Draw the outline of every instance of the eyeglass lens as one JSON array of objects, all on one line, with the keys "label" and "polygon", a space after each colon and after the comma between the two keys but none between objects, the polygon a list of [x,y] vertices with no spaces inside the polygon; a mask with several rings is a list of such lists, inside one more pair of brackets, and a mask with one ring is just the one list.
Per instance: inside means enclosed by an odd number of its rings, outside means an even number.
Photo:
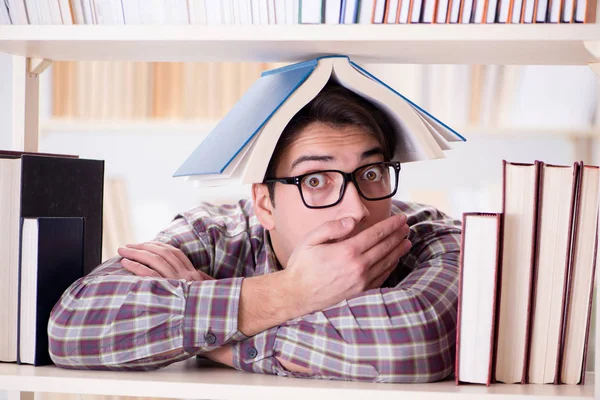
[{"label": "eyeglass lens", "polygon": [[[306,204],[313,207],[322,207],[336,203],[342,196],[344,181],[344,177],[341,173],[334,171],[318,171],[304,177],[301,182],[301,188],[303,197]],[[396,189],[396,173],[393,165],[377,164],[364,167],[354,172],[355,181],[358,185],[358,190],[363,197],[369,200],[379,199],[390,195]]]}]

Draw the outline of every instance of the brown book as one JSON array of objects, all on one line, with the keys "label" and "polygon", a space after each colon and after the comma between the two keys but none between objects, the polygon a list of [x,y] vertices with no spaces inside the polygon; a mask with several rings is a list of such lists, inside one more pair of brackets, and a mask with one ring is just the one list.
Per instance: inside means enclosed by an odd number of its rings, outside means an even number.
[{"label": "brown book", "polygon": [[503,202],[502,206],[503,220],[502,246],[500,268],[496,352],[494,373],[496,381],[507,383],[526,383],[531,307],[531,297],[535,256],[536,232],[539,191],[539,179],[540,163],[527,164],[513,163],[503,160]]},{"label": "brown book", "polygon": [[571,239],[573,231],[574,211],[579,170],[578,164],[563,166],[540,163],[539,197],[533,296],[532,304],[531,333],[529,352],[528,383],[558,383],[559,379],[560,350],[563,337],[565,303],[567,288],[567,279],[571,257]]},{"label": "brown book", "polygon": [[457,324],[455,380],[457,385],[463,382],[484,384],[488,387],[492,381],[497,287],[499,254],[501,246],[501,213],[463,213],[463,233],[461,237],[459,288]]},{"label": "brown book", "polygon": [[581,174],[576,199],[573,236],[571,268],[568,279],[567,303],[565,317],[565,328],[563,346],[561,356],[561,383],[572,384],[584,383],[589,337],[590,323],[596,262],[596,252],[598,241],[598,206],[600,169],[595,166],[588,166],[580,163]]}]

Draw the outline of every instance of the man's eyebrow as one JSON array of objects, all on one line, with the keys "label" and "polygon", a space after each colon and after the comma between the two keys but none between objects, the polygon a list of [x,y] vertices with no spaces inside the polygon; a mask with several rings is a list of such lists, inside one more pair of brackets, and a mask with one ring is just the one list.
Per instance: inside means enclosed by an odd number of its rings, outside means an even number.
[{"label": "man's eyebrow", "polygon": [[[324,162],[330,162],[334,160],[334,156],[324,155],[306,155],[298,158],[293,162],[290,169],[292,170],[298,165],[303,162],[313,161]],[[384,155],[383,149],[379,146],[368,150],[362,153],[361,159],[365,159],[371,157],[375,155]]]},{"label": "man's eyebrow", "polygon": [[327,156],[311,155],[306,155],[298,158],[293,162],[291,166],[291,170],[292,170],[299,164],[303,162],[312,161],[325,162],[329,162],[334,160],[334,158],[335,157],[326,155]]},{"label": "man's eyebrow", "polygon": [[384,155],[383,149],[380,147],[375,147],[371,149],[364,152],[363,153],[361,157],[361,159],[365,159],[375,155]]}]

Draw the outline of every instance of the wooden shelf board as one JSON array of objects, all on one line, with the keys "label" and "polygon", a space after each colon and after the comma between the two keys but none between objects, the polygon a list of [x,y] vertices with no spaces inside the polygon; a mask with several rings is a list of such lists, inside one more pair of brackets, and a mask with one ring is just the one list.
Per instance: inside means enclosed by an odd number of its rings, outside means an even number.
[{"label": "wooden shelf board", "polygon": [[156,371],[146,372],[85,371],[64,370],[53,366],[39,367],[11,364],[0,364],[0,389],[17,391],[160,397],[169,398],[264,400],[268,399],[285,400],[316,398],[355,400],[388,400],[493,399],[550,399],[577,400],[593,398],[593,376],[588,376],[586,385],[515,385],[495,384],[488,387],[481,385],[455,385],[454,380],[428,384],[394,384],[298,379],[241,372],[229,369],[199,365],[203,362],[193,358]]},{"label": "wooden shelf board", "polygon": [[357,61],[400,63],[523,64],[582,65],[596,60],[585,46],[586,41],[592,50],[600,43],[600,24],[411,24],[406,25],[207,25],[167,26],[163,25],[113,26],[94,25],[56,26],[0,25],[0,52],[23,56],[59,60],[132,60],[157,61],[295,61],[326,54],[345,54]]}]

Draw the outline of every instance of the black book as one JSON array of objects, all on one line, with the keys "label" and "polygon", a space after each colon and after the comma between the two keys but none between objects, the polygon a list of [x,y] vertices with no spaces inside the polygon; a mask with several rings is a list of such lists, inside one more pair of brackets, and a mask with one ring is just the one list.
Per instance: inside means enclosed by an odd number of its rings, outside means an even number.
[{"label": "black book", "polygon": [[20,229],[21,218],[54,217],[80,217],[85,219],[84,248],[84,274],[88,273],[101,263],[102,247],[102,222],[104,179],[104,161],[84,159],[66,155],[48,155],[20,152],[0,151],[0,239],[0,283],[0,304],[4,304],[5,311],[0,313],[0,327],[7,327],[4,334],[0,336],[0,362],[13,362],[17,360],[17,305]]},{"label": "black book", "polygon": [[82,217],[70,218],[23,218],[21,227],[22,231],[20,250],[19,287],[19,314],[17,363],[22,364],[45,365],[52,364],[49,354],[47,327],[52,309],[66,289],[74,282],[83,276],[85,221]]},{"label": "black book", "polygon": [[102,247],[102,223],[104,176],[104,161],[78,158],[24,154],[21,157],[21,189],[20,218],[53,217],[81,217],[85,218],[86,229],[84,241],[84,273],[88,273],[101,263]]}]

